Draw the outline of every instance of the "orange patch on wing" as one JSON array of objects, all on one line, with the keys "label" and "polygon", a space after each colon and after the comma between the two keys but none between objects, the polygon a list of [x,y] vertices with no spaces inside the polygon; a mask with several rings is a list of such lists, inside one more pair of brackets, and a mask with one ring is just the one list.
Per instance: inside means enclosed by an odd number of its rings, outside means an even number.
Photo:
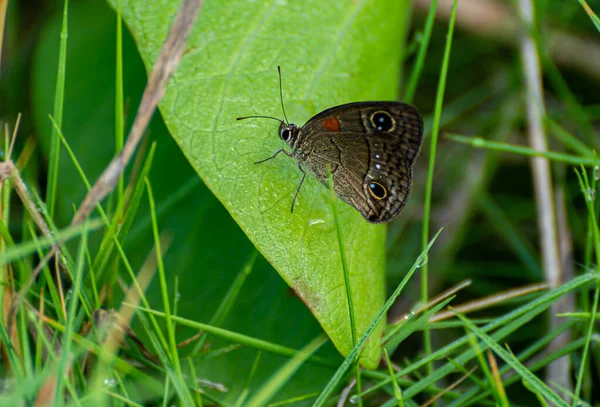
[{"label": "orange patch on wing", "polygon": [[329,131],[335,132],[339,132],[341,130],[340,128],[340,124],[339,120],[335,117],[331,117],[323,121],[322,126],[325,129]]}]

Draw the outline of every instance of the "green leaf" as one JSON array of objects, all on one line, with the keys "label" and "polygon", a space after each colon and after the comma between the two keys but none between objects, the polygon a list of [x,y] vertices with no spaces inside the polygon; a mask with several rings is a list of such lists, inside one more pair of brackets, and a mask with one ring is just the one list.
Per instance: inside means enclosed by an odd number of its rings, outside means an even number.
[{"label": "green leaf", "polygon": [[[283,74],[283,95],[289,121],[301,124],[320,111],[335,105],[351,101],[396,99],[408,2],[395,0],[347,1],[277,1],[253,2],[235,1],[205,1],[177,72],[170,82],[160,110],[170,132],[193,167],[260,251],[309,307],[341,353],[347,356],[353,345],[341,257],[327,189],[312,177],[307,177],[292,215],[289,208],[302,175],[293,161],[284,156],[260,165],[253,163],[271,155],[282,146],[274,121],[262,120],[236,122],[237,117],[257,114],[281,116],[276,66],[281,65]],[[385,227],[367,224],[357,211],[340,201],[336,201],[355,310],[357,337],[363,333],[384,302]],[[131,0],[122,2],[123,17],[135,39],[147,69],[152,67],[179,3],[175,0],[152,1]],[[361,361],[364,366],[372,368],[379,364],[382,323],[365,348]]]},{"label": "green leaf", "polygon": [[[215,197],[203,184],[165,128],[160,115],[156,115],[147,136],[151,143],[156,142],[156,150],[149,176],[156,199],[160,230],[171,235],[173,240],[164,258],[169,288],[173,290],[175,277],[179,282],[177,312],[179,317],[210,324],[291,349],[300,349],[323,331],[299,298],[290,294],[288,286],[260,255],[232,299],[227,295],[255,248]],[[84,2],[73,5],[69,12],[70,25],[63,132],[88,178],[93,184],[114,154],[115,15],[105,2]],[[233,405],[241,391],[247,390],[250,397],[273,373],[290,359],[290,355],[263,354],[253,376],[251,371],[260,348],[249,346],[229,352],[218,352],[238,343],[208,333],[205,344],[211,351],[200,353],[193,359],[197,379],[224,384],[230,390],[225,394],[213,389],[203,389],[207,394],[227,405]],[[36,130],[44,147],[48,147],[52,125],[48,117],[52,110],[57,64],[61,14],[57,14],[43,26],[32,68],[33,94],[32,101]],[[57,201],[57,225],[68,225],[73,215],[73,205],[79,205],[87,190],[67,153],[63,151],[60,162]],[[132,38],[124,31],[123,46],[126,126],[130,126],[147,78]],[[125,251],[134,270],[138,269],[154,245],[147,199],[143,198],[129,235],[123,238]],[[272,401],[279,401],[320,390],[330,377],[333,370],[308,360]],[[330,343],[326,343],[317,353],[320,360],[328,360],[327,366],[339,364],[341,358]],[[155,278],[146,296],[153,309],[161,309],[160,287]],[[197,329],[177,324],[177,341],[185,340],[197,333]],[[138,319],[132,327],[149,349],[153,348]],[[121,299],[115,298],[114,302],[102,304],[107,308],[118,307]],[[142,397],[156,397],[156,391],[141,395],[140,404],[148,404]],[[184,354],[193,352],[194,344],[179,350]],[[107,264],[113,264],[118,255],[114,250]],[[225,300],[228,312],[218,311]],[[42,150],[47,156],[49,147]]]}]

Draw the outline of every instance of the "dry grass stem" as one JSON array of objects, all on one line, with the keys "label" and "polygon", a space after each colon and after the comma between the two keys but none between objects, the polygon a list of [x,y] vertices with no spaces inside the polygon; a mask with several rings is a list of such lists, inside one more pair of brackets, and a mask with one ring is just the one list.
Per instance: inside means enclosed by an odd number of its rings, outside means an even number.
[{"label": "dry grass stem", "polygon": [[[461,0],[458,5],[456,23],[459,29],[470,31],[479,36],[515,47],[519,46],[520,40],[521,26],[518,19],[513,14],[509,5],[505,2],[489,0]],[[558,65],[576,70],[596,80],[600,80],[600,43],[590,38],[580,38],[568,32],[557,29],[550,29],[548,33],[548,51],[550,56]],[[448,21],[453,0],[439,0],[436,17],[441,20]],[[426,14],[432,0],[416,0],[414,4],[417,11]]]},{"label": "dry grass stem", "polygon": [[511,299],[519,297],[539,291],[544,290],[548,288],[548,284],[544,283],[538,283],[529,285],[516,289],[507,290],[493,295],[470,301],[458,306],[453,306],[453,311],[444,311],[432,316],[429,320],[429,322],[438,322],[455,316],[457,311],[464,314],[488,308],[495,305],[501,304]]},{"label": "dry grass stem", "polygon": [[[521,41],[521,54],[526,90],[526,101],[529,141],[532,148],[542,152],[547,151],[547,143],[544,126],[545,109],[541,73],[541,67],[536,43],[529,28],[534,26],[534,7],[531,0],[519,0],[518,5],[524,25]],[[556,220],[552,177],[550,165],[547,159],[540,157],[532,157],[531,161],[539,231],[542,261],[545,281],[553,288],[559,287],[562,280]],[[559,382],[567,389],[572,389],[568,365],[551,363],[547,372],[547,380]],[[554,321],[557,303],[553,303],[550,313],[551,326],[556,326],[558,322]]]}]

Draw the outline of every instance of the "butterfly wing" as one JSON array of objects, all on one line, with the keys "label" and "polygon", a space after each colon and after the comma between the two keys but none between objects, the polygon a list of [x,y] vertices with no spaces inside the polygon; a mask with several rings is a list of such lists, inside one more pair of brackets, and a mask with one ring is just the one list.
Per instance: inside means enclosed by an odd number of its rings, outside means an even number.
[{"label": "butterfly wing", "polygon": [[416,108],[407,104],[396,102],[358,102],[332,108],[320,113],[308,121],[298,135],[294,150],[294,156],[310,172],[326,185],[329,172],[331,170],[336,195],[360,211],[367,221],[374,223],[384,223],[390,221],[401,212],[410,193],[412,182],[412,168],[420,150],[423,134],[423,125],[422,116]]}]

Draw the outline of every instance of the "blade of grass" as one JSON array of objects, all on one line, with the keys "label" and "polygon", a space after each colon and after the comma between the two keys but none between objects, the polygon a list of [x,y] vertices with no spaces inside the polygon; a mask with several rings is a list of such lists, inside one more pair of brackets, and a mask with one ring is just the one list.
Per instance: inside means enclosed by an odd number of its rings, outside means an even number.
[{"label": "blade of grass", "polygon": [[[118,210],[111,224],[99,202],[96,207],[102,218],[107,229],[95,260],[99,263],[94,262],[93,270],[95,271],[95,278],[101,282],[101,276],[103,269],[107,262],[109,248],[113,247],[119,241],[123,242],[132,224],[139,205],[144,188],[143,178],[139,177],[131,199],[129,202],[129,207],[125,219],[121,225],[119,231],[123,236],[119,238],[115,235],[120,220],[119,215],[123,212]],[[76,168],[88,192],[91,190],[91,186],[80,164],[54,119],[50,115],[50,118],[60,138],[63,145]],[[143,169],[141,175],[148,174],[150,170],[156,146],[154,142],[151,147]],[[104,242],[109,239],[112,241],[112,245]],[[119,253],[124,257],[124,253]],[[104,262],[100,261],[104,258]]]},{"label": "blade of grass", "polygon": [[[51,273],[50,269],[46,266],[43,270],[43,281],[44,282],[40,281],[40,286],[46,289],[50,294],[51,302],[55,309],[58,310],[61,308],[61,298],[54,280]],[[38,239],[33,224],[27,221],[29,229],[28,231],[32,240],[37,241]],[[38,246],[37,251],[37,256],[42,259],[44,255],[43,249]],[[60,322],[63,323],[65,322],[62,312],[57,312],[57,317]],[[28,270],[28,279],[32,270]]]},{"label": "blade of grass", "polygon": [[[346,257],[337,209],[337,201],[334,190],[332,173],[329,168],[328,175],[328,184],[331,194],[330,206],[332,210],[338,243],[341,261],[342,270],[346,292],[346,296],[348,309],[348,314],[350,326],[352,345],[354,347],[356,343],[357,337],[353,300],[351,282]],[[356,386],[359,394],[362,388],[361,384],[360,367],[357,363],[356,368]],[[357,399],[357,403],[359,407],[363,406],[361,399]]]},{"label": "blade of grass", "polygon": [[475,358],[478,362],[479,368],[482,371],[485,378],[484,383],[486,384],[486,388],[490,390],[493,396],[497,406],[507,407],[502,404],[499,396],[498,391],[496,386],[494,386],[495,382],[489,367],[484,358],[483,353],[476,340],[475,336],[471,332],[467,332],[467,337],[468,337],[470,346],[473,350],[475,354]]},{"label": "blade of grass", "polygon": [[[247,347],[251,347],[271,353],[286,356],[294,356],[299,350],[282,346],[274,343],[251,337],[221,328],[176,316],[171,316],[172,321],[178,324],[200,330],[203,330],[211,334],[235,343],[239,343]],[[337,364],[333,363],[329,360],[313,356],[308,360],[315,364],[323,367],[332,368],[336,368]],[[135,307],[140,311],[153,315],[161,317],[165,317],[165,313],[145,307]],[[128,306],[134,306],[131,304],[124,304]]]},{"label": "blade of grass", "polygon": [[600,32],[600,20],[598,17],[585,1],[586,0],[579,0],[579,2],[592,21],[598,31]]},{"label": "blade of grass", "polygon": [[473,137],[447,133],[444,136],[451,140],[462,143],[469,144],[474,147],[492,149],[522,155],[529,156],[542,157],[546,159],[573,165],[600,165],[600,159],[592,157],[585,157],[549,151],[541,151],[535,150],[529,147],[513,145],[508,143],[489,141],[479,137]]},{"label": "blade of grass", "polygon": [[388,351],[393,351],[398,347],[400,343],[415,331],[423,329],[428,323],[429,319],[447,305],[451,301],[454,299],[454,295],[426,312],[421,316],[406,326],[402,324],[397,327],[383,338],[384,346]]},{"label": "blade of grass", "polygon": [[71,352],[71,348],[73,344],[71,338],[74,328],[76,316],[77,302],[81,288],[83,277],[84,256],[87,245],[87,230],[84,223],[84,227],[82,232],[77,263],[77,268],[75,272],[75,279],[73,287],[73,294],[69,305],[69,309],[67,313],[67,323],[63,333],[62,348],[62,355],[60,359],[56,373],[56,388],[54,396],[54,405],[58,406],[62,404],[63,397],[63,388],[64,382],[63,380],[65,375],[70,376],[68,373],[73,359]]},{"label": "blade of grass", "polygon": [[523,365],[519,361],[512,353],[507,351],[498,344],[493,338],[489,336],[474,324],[461,314],[457,312],[457,315],[473,333],[501,358],[525,381],[534,389],[544,396],[548,400],[552,402],[554,406],[564,407],[568,407],[568,404],[563,401],[560,397],[541,380]]},{"label": "blade of grass", "polygon": [[[157,209],[157,215],[159,218],[178,203],[187,198],[189,194],[202,184],[200,177],[196,174],[194,174],[176,191],[168,196],[164,201],[160,203]],[[130,239],[135,240],[151,225],[151,220],[150,216],[145,216],[136,222],[135,227],[131,229]]]},{"label": "blade of grass", "polygon": [[[16,246],[4,221],[0,220],[0,235],[2,239],[3,244],[3,248],[2,253],[10,249],[14,249]],[[21,276],[27,276],[30,274],[30,270],[26,265],[21,257],[18,257],[13,260],[13,266]],[[8,274],[3,274],[4,277]],[[5,284],[9,283],[6,280]]]},{"label": "blade of grass", "polygon": [[0,265],[4,265],[25,257],[26,256],[36,251],[37,247],[46,248],[52,246],[58,241],[64,240],[68,240],[81,235],[85,227],[91,231],[98,229],[102,226],[102,221],[98,219],[92,219],[94,220],[89,220],[87,226],[80,225],[74,226],[70,226],[57,232],[56,234],[42,237],[36,241],[28,241],[13,247],[7,249],[2,253],[0,253]]},{"label": "blade of grass", "polygon": [[[196,374],[195,366],[192,359],[191,358],[187,358],[188,364],[189,369],[193,384],[198,382],[198,378]],[[203,407],[202,397],[200,391],[194,391],[196,406],[199,407]]]},{"label": "blade of grass", "polygon": [[[123,67],[122,34],[121,0],[117,0],[116,15],[117,24],[116,29],[116,66],[115,89],[115,154],[117,154],[123,149],[124,143],[124,113],[123,90]],[[123,205],[124,187],[124,181],[123,174],[120,175],[117,190],[117,207]]]},{"label": "blade of grass", "polygon": [[405,103],[411,103],[415,93],[423,67],[434,24],[437,8],[438,0],[433,0],[431,3],[426,20],[425,27],[418,53],[416,62],[411,73],[411,75],[404,97]]},{"label": "blade of grass", "polygon": [[320,335],[309,343],[272,375],[250,399],[246,402],[245,406],[254,407],[265,406],[290,379],[307,360],[310,356],[316,352],[328,339],[325,335]]},{"label": "blade of grass", "polygon": [[478,200],[479,207],[487,218],[490,223],[504,239],[529,272],[532,279],[539,279],[542,273],[541,268],[535,256],[535,250],[533,246],[518,230],[512,223],[499,206],[489,194],[486,190],[480,192]]},{"label": "blade of grass", "polygon": [[104,271],[109,261],[115,245],[115,235],[120,243],[124,245],[137,213],[145,188],[145,184],[144,180],[149,174],[151,170],[156,149],[156,141],[151,146],[139,176],[133,187],[133,191],[128,201],[124,199],[118,207],[109,231],[105,234],[105,238],[101,244],[99,251],[94,260],[94,268],[96,275],[96,279],[100,282],[104,281]]},{"label": "blade of grass", "polygon": [[238,397],[233,407],[241,407],[245,401],[249,393],[250,389],[250,384],[255,374],[259,364],[262,354],[261,350],[259,351],[254,361],[248,377],[245,383],[242,391]]},{"label": "blade of grass", "polygon": [[373,332],[384,316],[394,303],[414,273],[425,260],[430,249],[442,231],[440,229],[421,253],[411,268],[382,308],[369,327],[361,337],[350,353],[336,371],[313,405],[315,407],[321,406],[325,404],[328,398],[340,381],[350,366],[356,359],[364,344]]},{"label": "blade of grass", "polygon": [[[578,178],[582,193],[583,193],[591,222],[590,223],[592,227],[594,245],[596,256],[596,265],[600,264],[600,230],[596,218],[594,205],[595,189],[590,185],[586,170],[581,164],[581,172],[575,171]],[[578,404],[580,397],[583,380],[587,362],[587,356],[589,349],[594,326],[595,318],[600,300],[600,287],[598,283],[598,278],[595,285],[593,304],[591,308],[591,316],[586,338],[585,345],[581,357],[582,362],[577,377],[577,381],[572,404],[574,407]],[[600,276],[600,272],[597,267],[594,273],[597,277]]]},{"label": "blade of grass", "polygon": [[[446,39],[446,43],[436,96],[436,102],[434,112],[434,116],[430,141],[430,149],[424,203],[424,211],[422,229],[422,251],[428,246],[429,236],[431,202],[436,154],[445,88],[452,45],[453,34],[454,30],[458,0],[454,0]],[[421,271],[421,302],[425,305],[428,301],[428,257],[425,258]],[[431,339],[429,329],[423,330],[424,350],[426,355],[431,354]],[[426,368],[428,373],[433,372],[433,364],[429,363]]]},{"label": "blade of grass", "polygon": [[175,334],[175,327],[172,318],[169,296],[169,292],[166,279],[159,235],[158,225],[156,217],[155,203],[152,191],[151,184],[147,177],[145,180],[150,208],[150,213],[152,217],[153,232],[156,250],[156,258],[158,269],[158,274],[165,317],[170,348],[170,359],[172,362],[177,376],[182,383],[184,381],[180,363]]},{"label": "blade of grass", "polygon": [[[62,26],[60,37],[60,44],[58,65],[55,95],[53,117],[55,117],[59,129],[62,125],[62,119],[64,99],[66,68],[67,40],[68,34],[68,0],[64,0],[64,4]],[[56,191],[58,179],[58,175],[60,152],[60,143],[58,134],[54,126],[52,127],[47,186],[46,203],[51,218],[54,218],[54,214]]]},{"label": "blade of grass", "polygon": [[[478,386],[465,393],[448,407],[467,407],[473,405],[480,406],[482,402],[488,398],[491,392],[492,391],[482,386]],[[535,372],[544,368],[551,362],[574,352],[583,345],[583,339],[580,339],[567,345],[558,352],[549,355],[536,363],[529,366],[528,367],[531,372]],[[510,377],[504,379],[504,386],[507,387],[515,383],[520,380],[520,376],[514,374]],[[506,365],[500,369],[500,373],[503,377],[508,374],[511,367]],[[518,360],[524,360],[525,358],[519,355]],[[483,388],[483,392],[479,390]]]},{"label": "blade of grass", "polygon": [[[546,309],[559,298],[568,293],[588,284],[597,277],[590,275],[582,275],[574,279],[519,308],[495,320],[482,328],[482,331],[487,332],[500,328],[490,336],[495,340],[500,340],[530,321]],[[467,338],[463,337],[422,358],[412,365],[397,373],[397,378],[413,373],[429,362],[446,357],[452,352],[467,343]],[[426,377],[403,391],[405,398],[412,397],[428,386],[454,371],[453,365],[449,363],[438,368],[433,374]],[[465,363],[474,357],[474,353],[470,349],[453,359],[458,363]],[[361,396],[374,392],[382,387],[390,384],[390,380],[383,380],[365,391]],[[392,405],[384,405],[388,407]]]},{"label": "blade of grass", "polygon": [[385,358],[388,368],[393,387],[394,396],[398,403],[398,407],[404,407],[404,402],[401,390],[399,386],[394,372],[392,363],[390,359],[387,351],[384,346],[383,350]]},{"label": "blade of grass", "polygon": [[[237,275],[231,286],[219,305],[217,310],[209,322],[209,325],[214,326],[221,326],[227,317],[246,279],[252,271],[256,260],[258,256],[258,250],[253,250],[246,261],[243,267]],[[191,353],[191,357],[193,357],[202,350],[207,339],[206,333],[203,333]]]},{"label": "blade of grass", "polygon": [[544,123],[550,132],[550,134],[553,134],[557,140],[561,142],[565,147],[569,148],[583,156],[594,156],[594,151],[587,146],[576,137],[570,133],[559,124],[547,115],[544,118]]}]

